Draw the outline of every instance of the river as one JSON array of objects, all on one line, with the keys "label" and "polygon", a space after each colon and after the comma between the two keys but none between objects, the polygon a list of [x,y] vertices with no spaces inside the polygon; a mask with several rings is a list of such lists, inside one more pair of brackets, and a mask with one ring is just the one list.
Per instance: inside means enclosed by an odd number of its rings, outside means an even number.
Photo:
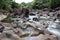
[{"label": "river", "polygon": [[[49,21],[48,25],[49,23],[47,30],[51,32],[57,36],[58,38],[58,40],[60,40],[60,21],[58,20],[54,21]],[[34,18],[30,16],[31,18],[32,19]],[[32,20],[32,21],[33,21],[34,20]]]},{"label": "river", "polygon": [[[54,34],[58,37],[58,40],[60,40],[60,21],[57,20],[55,21],[52,20],[50,21],[49,20],[47,22],[49,24],[47,29],[46,29]],[[34,22],[33,18],[35,17],[35,18],[38,18],[38,16],[29,16],[30,19],[30,21]],[[32,40],[35,39],[34,37],[28,37],[25,40]],[[43,24],[43,23],[41,23],[42,22],[41,20],[39,22],[35,22],[36,23],[38,24],[40,23],[40,24]],[[47,18],[48,19],[48,18]]]},{"label": "river", "polygon": [[50,23],[48,28],[47,29],[58,37],[58,40],[60,40],[60,23],[59,25],[60,21],[54,21],[56,22],[52,22]]}]

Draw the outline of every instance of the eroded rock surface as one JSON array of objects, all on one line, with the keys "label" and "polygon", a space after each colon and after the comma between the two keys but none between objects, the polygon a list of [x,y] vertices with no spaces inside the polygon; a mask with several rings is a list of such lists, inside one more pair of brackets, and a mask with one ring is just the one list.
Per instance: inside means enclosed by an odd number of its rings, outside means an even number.
[{"label": "eroded rock surface", "polygon": [[36,25],[34,24],[35,25],[30,25],[26,24],[27,26],[28,27],[21,29],[23,28],[17,27],[16,28],[9,26],[11,27],[7,27],[7,25],[1,34],[0,32],[0,40],[57,40],[57,37],[52,33],[47,30],[43,29],[45,30],[40,30],[32,26]]}]

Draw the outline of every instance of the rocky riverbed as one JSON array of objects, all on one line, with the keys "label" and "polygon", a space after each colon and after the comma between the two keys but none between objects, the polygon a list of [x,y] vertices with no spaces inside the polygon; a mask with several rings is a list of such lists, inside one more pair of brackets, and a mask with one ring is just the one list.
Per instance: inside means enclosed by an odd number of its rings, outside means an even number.
[{"label": "rocky riverbed", "polygon": [[[52,33],[47,30],[39,30],[38,28],[33,27],[32,25],[29,25],[27,24],[28,25],[26,28],[17,27],[12,25],[11,26],[9,26],[10,24],[7,23],[7,24],[4,24],[5,27],[4,27],[4,29],[2,33],[0,33],[0,40],[57,40],[57,37]],[[23,25],[23,24],[22,25]],[[3,26],[2,26],[3,27]],[[22,27],[23,27],[23,26]],[[2,30],[1,30],[2,31]]]},{"label": "rocky riverbed", "polygon": [[[10,19],[15,21],[11,23],[4,23],[0,22],[0,40],[60,40],[60,26],[59,17],[58,19],[57,15],[59,12],[60,11],[53,12],[49,12],[49,16],[47,13],[48,12],[43,11],[45,12],[39,13],[37,15],[37,12],[32,12],[28,15],[30,16],[26,18],[26,17],[21,18],[23,17],[19,18],[12,18]],[[53,14],[57,12],[58,12],[57,14]],[[44,13],[45,13],[45,14],[44,15]],[[22,15],[23,15],[23,14],[22,13]],[[54,15],[54,16],[53,17],[53,15]]]}]

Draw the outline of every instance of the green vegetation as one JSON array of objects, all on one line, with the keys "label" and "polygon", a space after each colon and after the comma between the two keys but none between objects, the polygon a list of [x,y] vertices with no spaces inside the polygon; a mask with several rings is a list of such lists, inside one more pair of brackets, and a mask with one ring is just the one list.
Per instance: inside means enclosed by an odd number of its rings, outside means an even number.
[{"label": "green vegetation", "polygon": [[53,8],[60,7],[60,0],[33,0],[33,1],[29,3],[25,3],[23,2],[20,4],[19,4],[12,0],[0,0],[0,10],[4,9],[2,10],[8,10],[16,8],[31,8],[36,9],[49,8]]},{"label": "green vegetation", "polygon": [[18,5],[18,3],[17,3],[12,0],[0,0],[0,10],[5,11],[3,10],[7,10],[7,11],[12,9],[20,7]]},{"label": "green vegetation", "polygon": [[49,8],[53,8],[60,7],[60,0],[36,0],[32,1],[35,3],[33,4],[32,8],[37,9]]},{"label": "green vegetation", "polygon": [[32,2],[28,3],[23,3],[19,4],[23,7],[28,8],[38,9],[49,8],[49,9],[52,8],[52,9],[58,7],[60,7],[60,0],[33,0]]}]

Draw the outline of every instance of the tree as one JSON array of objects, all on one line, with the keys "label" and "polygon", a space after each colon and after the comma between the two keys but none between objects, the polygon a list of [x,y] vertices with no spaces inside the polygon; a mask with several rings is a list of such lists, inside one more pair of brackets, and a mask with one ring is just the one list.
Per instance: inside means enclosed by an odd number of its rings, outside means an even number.
[{"label": "tree", "polygon": [[51,8],[53,8],[60,7],[60,0],[52,0],[51,3]]},{"label": "tree", "polygon": [[27,4],[23,2],[20,4],[20,8],[26,8],[26,6]]},{"label": "tree", "polygon": [[38,9],[49,8],[49,9],[52,8],[60,7],[60,0],[34,0],[33,3],[32,9],[33,8],[34,9]]},{"label": "tree", "polygon": [[7,9],[10,9],[11,7],[11,2],[14,0],[0,0],[0,9],[5,9],[3,10]]},{"label": "tree", "polygon": [[12,2],[11,7],[12,9],[17,8],[19,8],[19,4],[15,2]]},{"label": "tree", "polygon": [[50,0],[34,0],[33,8],[35,9],[39,9],[48,8],[50,4],[49,1]]},{"label": "tree", "polygon": [[33,3],[32,9],[33,8],[34,9],[38,9],[42,8],[43,1],[41,0],[34,0]]}]

